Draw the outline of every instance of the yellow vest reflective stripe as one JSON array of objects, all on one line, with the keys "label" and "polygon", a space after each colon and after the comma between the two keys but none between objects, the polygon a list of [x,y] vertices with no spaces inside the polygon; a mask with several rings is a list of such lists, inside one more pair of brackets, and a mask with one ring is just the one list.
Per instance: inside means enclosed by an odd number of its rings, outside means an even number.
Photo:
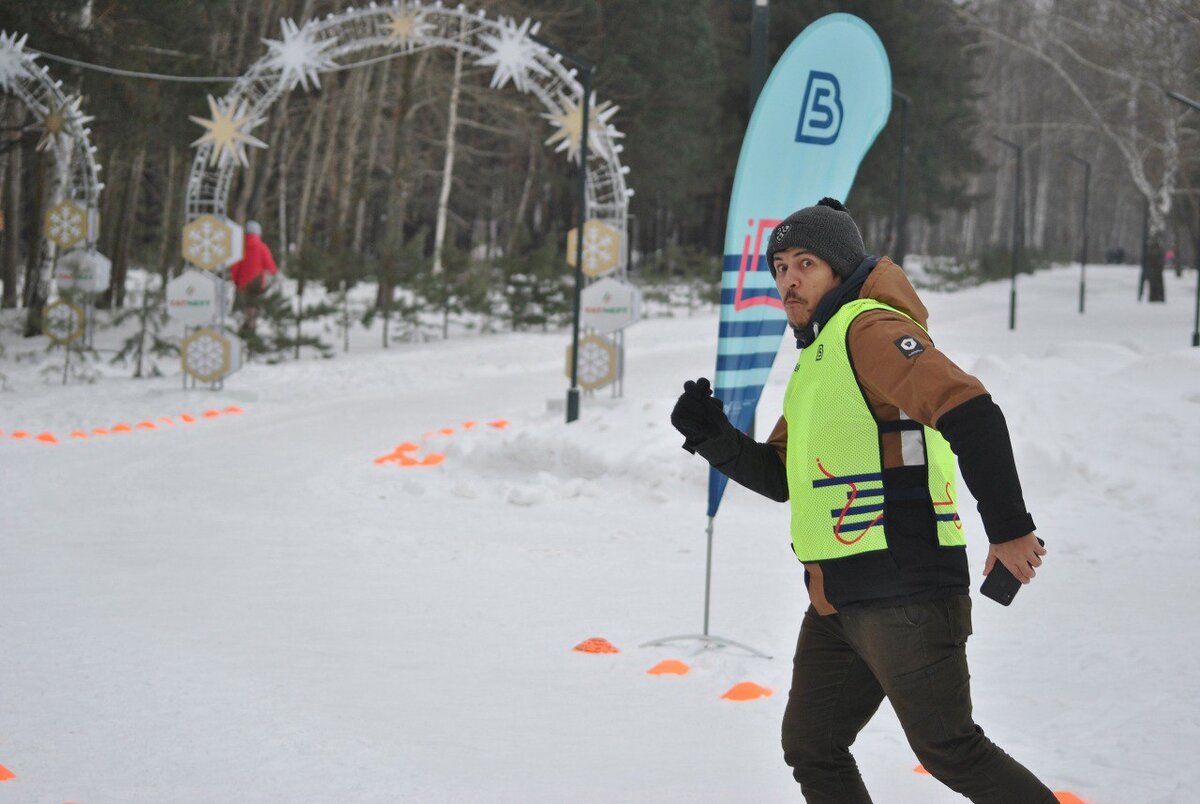
[{"label": "yellow vest reflective stripe", "polygon": [[[872,310],[887,310],[913,320],[898,309],[872,299],[860,299],[845,304],[824,327],[815,341],[801,352],[785,394],[784,409],[788,432],[787,471],[791,508],[791,533],[796,557],[805,562],[831,560],[887,549],[886,501],[926,501],[931,507],[930,524],[941,547],[965,546],[962,523],[957,514],[956,462],[948,443],[937,431],[902,417],[901,422],[877,422],[855,377],[847,345],[848,328],[857,316]],[[882,454],[883,433],[899,431],[905,467],[926,467],[925,488],[885,488]]]}]

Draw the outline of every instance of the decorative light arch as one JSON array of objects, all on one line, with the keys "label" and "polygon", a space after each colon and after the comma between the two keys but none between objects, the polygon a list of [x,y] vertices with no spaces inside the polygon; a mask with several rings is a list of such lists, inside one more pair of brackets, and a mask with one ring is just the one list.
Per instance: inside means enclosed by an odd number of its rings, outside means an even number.
[{"label": "decorative light arch", "polygon": [[[69,97],[62,89],[62,82],[51,80],[48,68],[35,63],[36,55],[24,49],[27,36],[0,32],[0,92],[12,92],[37,118],[42,137],[36,148],[54,153],[54,168],[50,174],[46,209],[52,209],[65,199],[74,202],[83,213],[81,237],[68,240],[77,240],[82,247],[93,250],[98,232],[98,207],[99,195],[104,186],[99,180],[100,165],[95,160],[96,149],[90,142],[88,124],[93,118],[80,112],[81,97]],[[55,253],[54,243],[47,237],[42,237],[39,278],[47,275]]]},{"label": "decorative light arch", "polygon": [[[449,9],[440,2],[427,6],[417,0],[397,1],[385,6],[370,5],[298,24],[290,19],[281,19],[282,41],[268,41],[268,53],[246,71],[220,101],[209,95],[210,119],[191,118],[207,130],[193,145],[198,146],[187,185],[186,212],[188,222],[206,214],[224,217],[235,167],[247,164],[245,147],[267,147],[250,132],[265,120],[271,104],[298,84],[307,89],[310,81],[319,88],[319,74],[348,68],[366,53],[386,53],[381,58],[437,47],[459,51],[479,65],[495,67],[491,87],[499,89],[511,82],[518,91],[535,95],[547,110],[543,115],[556,129],[545,142],[578,163],[581,122],[582,86],[574,69],[563,66],[561,57],[531,38],[541,24],[501,17],[491,21],[483,10],[470,11],[462,4]],[[592,100],[589,124],[587,179],[587,217],[601,219],[625,235],[628,199],[633,194],[624,181],[628,170],[620,161],[622,135],[609,121],[618,107]]]}]

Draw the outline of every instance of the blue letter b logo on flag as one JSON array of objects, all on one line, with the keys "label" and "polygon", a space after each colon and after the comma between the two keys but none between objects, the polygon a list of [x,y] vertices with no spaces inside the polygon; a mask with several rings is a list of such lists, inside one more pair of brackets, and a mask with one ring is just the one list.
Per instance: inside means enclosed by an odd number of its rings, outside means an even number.
[{"label": "blue letter b logo on flag", "polygon": [[811,71],[808,78],[795,140],[799,142],[820,145],[827,145],[835,142],[840,131],[843,115],[839,84],[835,75],[825,72]]}]

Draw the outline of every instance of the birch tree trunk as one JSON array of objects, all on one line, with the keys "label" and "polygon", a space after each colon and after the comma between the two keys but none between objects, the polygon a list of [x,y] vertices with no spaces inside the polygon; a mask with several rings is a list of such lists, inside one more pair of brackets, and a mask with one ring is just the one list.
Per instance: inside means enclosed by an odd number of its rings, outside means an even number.
[{"label": "birch tree trunk", "polygon": [[168,169],[164,192],[165,200],[162,223],[161,244],[157,262],[163,279],[163,288],[172,275],[171,267],[173,248],[176,241],[176,233],[175,214],[177,194],[175,184],[178,179],[180,156],[176,144],[171,144],[168,149]]},{"label": "birch tree trunk", "polygon": [[347,99],[350,103],[350,116],[342,153],[341,168],[336,172],[337,192],[336,212],[332,240],[333,247],[340,252],[349,240],[353,240],[352,233],[348,231],[350,226],[350,209],[353,191],[360,186],[355,180],[355,166],[359,153],[358,148],[359,138],[363,125],[370,78],[372,73],[370,70],[361,70],[352,80],[353,92],[347,92]]},{"label": "birch tree trunk", "polygon": [[[445,155],[436,216],[432,274],[439,278],[443,272],[443,258],[449,199],[453,177],[453,170],[455,154],[455,139],[458,120],[458,104],[460,96],[463,50],[456,50],[449,105],[448,122],[445,141]],[[447,285],[442,281],[443,295],[443,339],[448,339],[449,295]],[[460,35],[465,34],[465,19],[460,25]]]},{"label": "birch tree trunk", "polygon": [[303,248],[307,224],[308,211],[316,180],[318,161],[315,157],[315,153],[320,147],[323,130],[322,124],[328,102],[328,94],[323,94],[318,102],[310,141],[312,146],[308,151],[308,158],[304,161],[305,169],[295,231],[295,240],[297,251]]},{"label": "birch tree trunk", "polygon": [[288,181],[288,162],[287,158],[289,129],[287,108],[289,96],[285,95],[282,101],[280,112],[281,117],[278,177],[278,236],[279,240],[277,249],[279,270],[286,276],[289,250],[287,217]]},{"label": "birch tree trunk", "polygon": [[112,275],[112,284],[105,295],[106,307],[119,308],[123,306],[125,297],[125,284],[129,261],[130,243],[138,205],[146,157],[146,148],[143,144],[135,153],[130,165],[113,254]]},{"label": "birch tree trunk", "polygon": [[6,172],[4,190],[5,224],[3,258],[3,294],[0,300],[0,307],[7,309],[17,307],[17,300],[19,245],[19,238],[21,227],[21,193],[22,149],[19,144],[14,144],[8,152],[8,168]]},{"label": "birch tree trunk", "polygon": [[378,83],[373,108],[373,115],[368,134],[368,151],[366,163],[361,181],[358,185],[359,195],[355,210],[352,249],[356,254],[361,252],[364,233],[367,203],[370,192],[371,180],[375,170],[378,155],[379,131],[383,116],[384,101],[389,83],[390,73],[389,64],[380,65]]},{"label": "birch tree trunk", "polygon": [[[435,227],[433,263],[432,271],[435,276],[439,276],[443,271],[443,253],[448,211],[448,203],[452,185],[458,117],[457,113],[460,94],[462,66],[462,50],[456,50],[455,60],[449,104],[448,121],[445,139],[445,151],[441,187],[439,194]],[[460,24],[460,34],[465,32],[465,22]]]}]

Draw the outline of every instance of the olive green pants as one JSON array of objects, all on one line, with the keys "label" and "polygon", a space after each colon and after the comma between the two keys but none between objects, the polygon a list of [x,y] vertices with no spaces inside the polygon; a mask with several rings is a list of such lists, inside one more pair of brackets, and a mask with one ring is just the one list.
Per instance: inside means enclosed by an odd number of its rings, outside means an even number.
[{"label": "olive green pants", "polygon": [[1033,774],[989,740],[973,720],[965,645],[971,632],[970,597],[955,597],[891,607],[856,607],[822,618],[810,606],[800,631],[782,734],[784,755],[809,804],[869,804],[871,800],[849,749],[856,737],[887,696],[919,761],[934,777],[972,801],[990,804],[1054,804],[1056,797]]}]

